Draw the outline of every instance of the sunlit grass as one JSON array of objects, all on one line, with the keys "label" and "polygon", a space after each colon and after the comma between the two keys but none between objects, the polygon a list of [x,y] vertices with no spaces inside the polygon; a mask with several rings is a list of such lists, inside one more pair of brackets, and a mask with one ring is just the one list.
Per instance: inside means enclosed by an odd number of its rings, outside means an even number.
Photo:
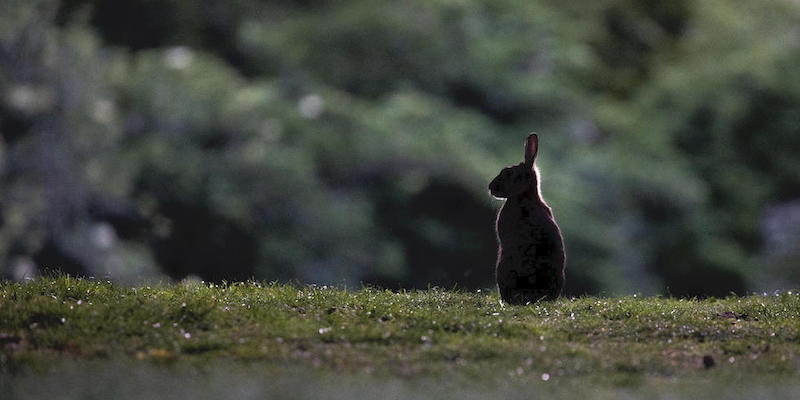
[{"label": "sunlit grass", "polygon": [[777,295],[695,300],[650,297],[578,298],[524,306],[502,306],[495,294],[434,290],[395,292],[372,289],[348,290],[326,287],[300,287],[252,282],[225,285],[193,284],[132,288],[102,282],[60,277],[40,279],[26,283],[0,283],[0,364],[5,375],[46,368],[54,362],[98,362],[109,359],[144,367],[167,364],[191,368],[223,362],[269,369],[288,367],[316,370],[321,373],[368,374],[385,378],[413,378],[457,375],[465,379],[493,383],[511,380],[549,382],[577,379],[600,384],[623,385],[655,379],[761,376],[793,378],[800,370],[800,297],[791,291]]}]

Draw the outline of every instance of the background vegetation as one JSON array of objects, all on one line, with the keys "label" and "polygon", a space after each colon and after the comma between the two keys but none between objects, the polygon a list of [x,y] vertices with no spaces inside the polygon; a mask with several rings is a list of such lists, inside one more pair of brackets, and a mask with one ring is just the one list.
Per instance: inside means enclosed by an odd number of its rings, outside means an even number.
[{"label": "background vegetation", "polygon": [[19,279],[46,268],[134,283],[195,276],[208,281],[258,279],[356,286],[363,282],[388,288],[437,286],[490,287],[496,246],[491,225],[498,202],[488,196],[485,185],[502,166],[518,162],[522,138],[531,130],[542,134],[543,191],[564,230],[569,256],[569,293],[716,295],[796,286],[800,281],[800,51],[800,3],[778,0],[749,4],[728,0],[605,0],[582,4],[545,0],[455,1],[190,1],[0,0],[0,274]]}]

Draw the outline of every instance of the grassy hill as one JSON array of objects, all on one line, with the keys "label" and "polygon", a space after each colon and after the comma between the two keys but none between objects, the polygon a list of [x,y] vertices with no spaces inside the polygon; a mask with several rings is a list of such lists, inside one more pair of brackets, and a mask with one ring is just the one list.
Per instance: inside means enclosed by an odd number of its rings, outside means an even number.
[{"label": "grassy hill", "polygon": [[385,381],[416,381],[443,378],[493,388],[500,384],[533,382],[564,388],[563,382],[580,382],[614,389],[674,380],[731,382],[793,379],[800,371],[800,296],[796,293],[700,300],[630,297],[611,298],[585,297],[524,306],[501,306],[495,293],[469,293],[435,289],[397,293],[372,289],[345,290],[327,287],[300,287],[252,282],[225,285],[188,284],[138,288],[121,287],[107,282],[60,277],[39,279],[28,283],[0,283],[0,386],[16,387],[27,380],[37,388],[54,366],[71,371],[86,370],[107,373],[106,366],[160,376],[160,367],[178,375],[197,370],[214,375],[223,372],[243,379],[255,373],[281,382],[293,374],[286,371],[313,371],[340,385],[349,378],[366,375]]}]

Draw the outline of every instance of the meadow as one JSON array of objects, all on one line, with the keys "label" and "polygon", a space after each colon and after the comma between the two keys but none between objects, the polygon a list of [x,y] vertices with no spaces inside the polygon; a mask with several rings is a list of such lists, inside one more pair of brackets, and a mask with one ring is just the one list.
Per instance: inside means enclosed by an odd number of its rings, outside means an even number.
[{"label": "meadow", "polygon": [[318,286],[297,286],[254,282],[225,284],[190,283],[147,287],[126,287],[99,280],[52,277],[22,283],[0,282],[0,388],[12,398],[38,398],[58,393],[61,398],[128,398],[177,397],[214,398],[227,393],[237,398],[315,397],[320,398],[383,397],[395,398],[500,397],[508,398],[592,396],[614,398],[647,396],[677,398],[724,394],[728,398],[791,397],[800,393],[800,385],[793,383],[800,372],[800,295],[790,291],[741,297],[686,299],[655,297],[579,297],[522,306],[501,305],[495,291],[424,290],[395,292],[370,288],[346,289]]}]

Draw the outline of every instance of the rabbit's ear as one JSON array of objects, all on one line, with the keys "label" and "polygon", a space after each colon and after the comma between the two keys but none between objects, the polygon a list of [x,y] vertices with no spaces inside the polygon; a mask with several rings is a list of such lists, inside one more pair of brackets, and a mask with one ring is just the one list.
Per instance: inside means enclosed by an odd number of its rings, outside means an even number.
[{"label": "rabbit's ear", "polygon": [[525,144],[525,164],[532,167],[534,163],[538,150],[538,137],[536,133],[531,133],[528,137]]}]

